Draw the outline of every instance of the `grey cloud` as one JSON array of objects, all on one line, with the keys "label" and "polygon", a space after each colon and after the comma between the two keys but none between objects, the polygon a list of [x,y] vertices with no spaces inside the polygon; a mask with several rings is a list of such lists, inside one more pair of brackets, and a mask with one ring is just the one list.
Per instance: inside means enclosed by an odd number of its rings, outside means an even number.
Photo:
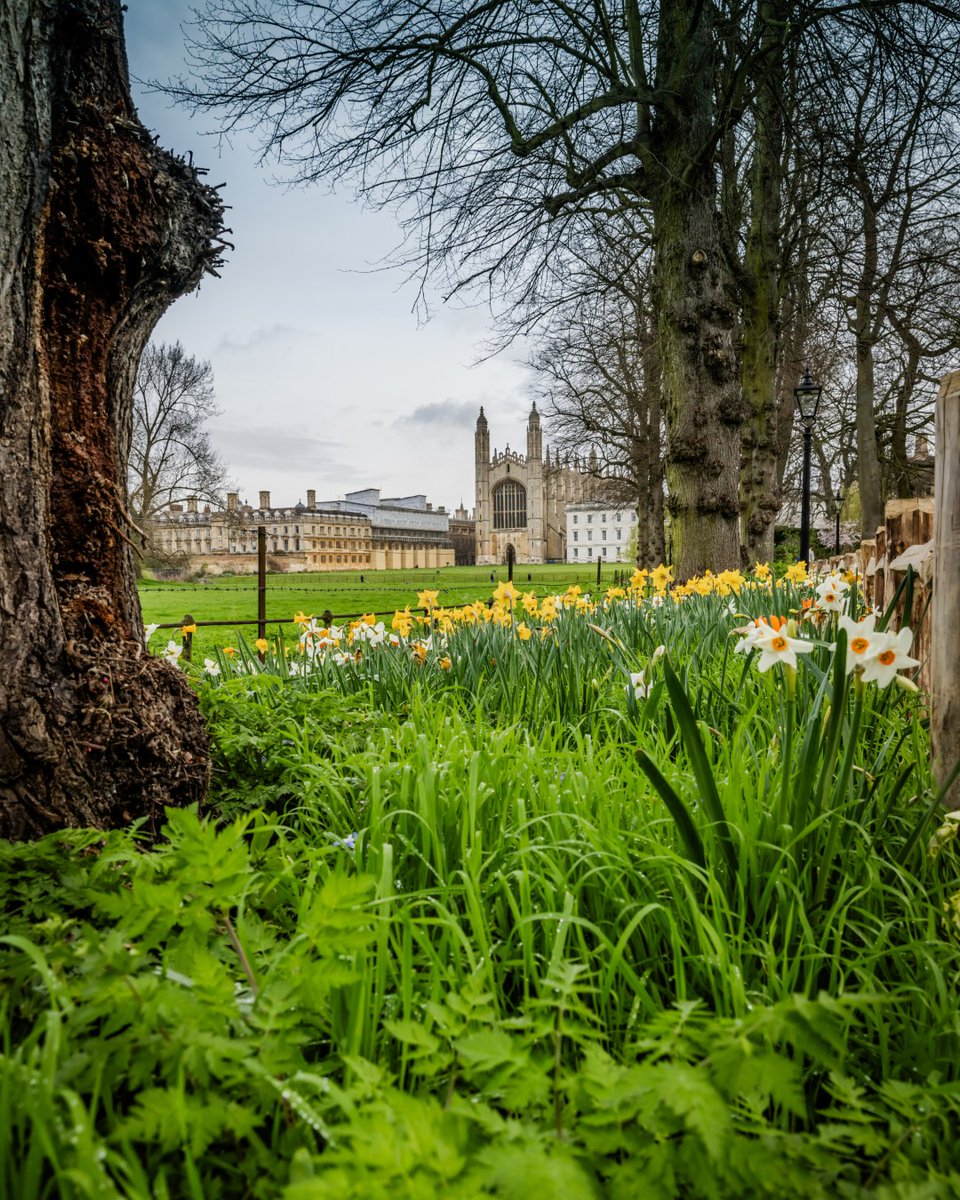
[{"label": "grey cloud", "polygon": [[228,337],[221,338],[216,347],[216,353],[230,352],[239,353],[260,349],[276,341],[292,337],[314,337],[313,331],[282,323],[276,323],[271,325],[257,327],[244,336]]},{"label": "grey cloud", "polygon": [[417,428],[443,426],[466,430],[475,424],[479,411],[479,405],[472,402],[460,402],[449,400],[419,405],[409,413],[396,419],[395,426],[403,428]]},{"label": "grey cloud", "polygon": [[261,426],[233,427],[218,426],[213,436],[219,453],[235,469],[247,468],[274,472],[278,469],[333,473],[340,477],[356,478],[356,468],[342,461],[348,449],[343,443],[316,438],[278,428]]}]

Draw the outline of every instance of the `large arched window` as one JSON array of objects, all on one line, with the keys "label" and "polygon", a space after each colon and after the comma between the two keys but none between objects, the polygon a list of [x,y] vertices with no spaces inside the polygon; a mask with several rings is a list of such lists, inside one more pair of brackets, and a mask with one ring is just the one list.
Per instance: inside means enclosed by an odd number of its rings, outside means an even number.
[{"label": "large arched window", "polygon": [[509,479],[497,485],[493,491],[493,499],[494,529],[501,530],[525,528],[527,523],[526,514],[526,489],[517,480]]}]

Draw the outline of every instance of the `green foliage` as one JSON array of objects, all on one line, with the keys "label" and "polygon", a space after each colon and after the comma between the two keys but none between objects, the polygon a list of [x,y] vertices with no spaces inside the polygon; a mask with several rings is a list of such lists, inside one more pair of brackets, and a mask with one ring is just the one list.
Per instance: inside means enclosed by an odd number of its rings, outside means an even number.
[{"label": "green foliage", "polygon": [[[146,845],[135,828],[105,836],[78,830],[26,846],[0,844],[0,1196],[84,1198],[531,1197],[952,1197],[960,1192],[960,926],[960,839],[949,821],[936,835],[924,715],[915,695],[860,685],[841,670],[844,637],[827,629],[792,681],[730,653],[731,606],[750,616],[770,610],[771,596],[746,591],[733,602],[716,595],[558,619],[552,637],[519,642],[510,629],[480,626],[449,636],[450,670],[397,653],[291,678],[280,656],[198,685],[214,742],[213,815],[171,811],[161,841]],[[800,606],[796,591],[780,583],[773,598],[781,612]],[[627,674],[643,669],[650,691],[636,696]]]}]

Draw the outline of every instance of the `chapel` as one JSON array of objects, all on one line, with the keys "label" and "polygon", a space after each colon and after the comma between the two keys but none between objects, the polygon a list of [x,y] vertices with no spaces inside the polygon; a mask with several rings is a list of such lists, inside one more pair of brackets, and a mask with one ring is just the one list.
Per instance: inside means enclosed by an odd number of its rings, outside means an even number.
[{"label": "chapel", "polygon": [[506,447],[491,454],[488,422],[481,407],[475,431],[477,564],[502,564],[509,560],[511,546],[514,562],[521,563],[562,562],[566,560],[566,505],[594,499],[596,492],[596,456],[594,451],[586,462],[576,456],[551,456],[550,446],[543,452],[541,420],[534,401],[527,423],[527,443],[525,455]]}]

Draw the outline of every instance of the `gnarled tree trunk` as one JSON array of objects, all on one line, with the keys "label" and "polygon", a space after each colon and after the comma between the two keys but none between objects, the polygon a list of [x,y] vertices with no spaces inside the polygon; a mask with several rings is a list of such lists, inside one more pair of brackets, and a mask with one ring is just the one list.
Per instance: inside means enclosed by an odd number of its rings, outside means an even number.
[{"label": "gnarled tree trunk", "polygon": [[124,510],[133,380],[139,356],[156,322],[174,298],[194,288],[214,258],[223,206],[192,168],[157,148],[137,119],[130,97],[119,0],[0,0],[0,268],[0,382],[0,836],[27,837],[68,825],[116,826],[142,816],[152,823],[166,806],[200,799],[207,776],[207,740],[194,698],[178,670],[146,654]]}]

